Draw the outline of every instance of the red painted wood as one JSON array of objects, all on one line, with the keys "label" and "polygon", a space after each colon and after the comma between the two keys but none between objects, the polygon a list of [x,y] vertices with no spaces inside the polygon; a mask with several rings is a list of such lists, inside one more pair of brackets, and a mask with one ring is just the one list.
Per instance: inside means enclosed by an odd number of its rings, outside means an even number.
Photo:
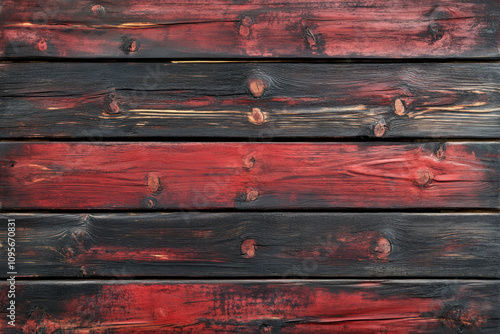
[{"label": "red painted wood", "polygon": [[314,143],[65,143],[5,143],[0,144],[1,170],[2,174],[0,199],[4,209],[165,209],[239,208],[244,209],[269,208],[424,208],[498,208],[498,143],[418,143],[414,144],[338,143],[334,144]]},{"label": "red painted wood", "polygon": [[[136,282],[82,282],[74,283],[66,281],[44,282],[18,282],[17,330],[27,333],[43,332],[98,333],[272,333],[447,333],[457,332],[478,333],[494,333],[498,327],[499,303],[498,298],[491,296],[490,292],[500,287],[498,281],[433,281],[417,280],[395,281],[310,281],[258,281],[202,282],[188,282],[156,281],[144,283]],[[1,321],[0,326],[4,333],[13,333],[6,329],[6,321]],[[0,292],[6,295],[6,284],[3,282]],[[6,309],[4,298],[0,302],[2,310]]]},{"label": "red painted wood", "polygon": [[111,0],[99,3],[88,0],[66,2],[47,0],[40,6],[40,0],[5,0],[0,17],[3,23],[0,47],[4,57],[140,57],[144,58],[183,57],[385,57],[393,58],[408,57],[498,57],[498,27],[499,3],[494,0],[427,0],[416,2],[407,0],[385,1],[364,0],[352,2],[322,0],[313,2],[298,0],[260,2],[205,1]]}]

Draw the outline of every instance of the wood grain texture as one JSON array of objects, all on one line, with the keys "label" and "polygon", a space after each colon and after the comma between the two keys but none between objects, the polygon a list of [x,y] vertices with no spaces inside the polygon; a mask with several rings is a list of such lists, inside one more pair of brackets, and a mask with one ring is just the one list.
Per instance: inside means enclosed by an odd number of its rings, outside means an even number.
[{"label": "wood grain texture", "polygon": [[500,7],[497,0],[424,0],[417,3],[407,0],[383,1],[379,0],[343,1],[320,0],[313,2],[301,0],[254,2],[222,0],[208,1],[108,0],[98,3],[89,0],[67,1],[45,0],[3,0],[0,14],[2,33],[0,37],[0,52],[4,58],[27,57],[100,58],[210,58],[233,57],[266,57],[401,58],[408,57],[445,58],[498,57],[499,25]]},{"label": "wood grain texture", "polygon": [[[0,220],[15,219],[17,228],[16,239],[17,256],[16,267],[19,277],[242,277],[310,278],[315,277],[439,277],[500,278],[500,220],[498,214],[328,213],[205,213],[186,212],[182,213],[100,214],[0,214]],[[0,231],[1,240],[7,240],[6,231]],[[8,246],[4,244],[0,249],[5,252]]]},{"label": "wood grain texture", "polygon": [[[5,333],[147,333],[362,333],[498,333],[500,313],[498,294],[500,281],[423,280],[387,281],[328,280],[276,281],[248,281],[205,282],[201,281],[150,281],[146,282],[130,281],[60,281],[18,282],[17,293],[17,325],[16,329],[6,328],[6,321],[1,321],[0,328]],[[4,319],[7,306],[3,297],[0,301],[1,312]],[[0,293],[6,294],[6,283],[1,283]]]},{"label": "wood grain texture", "polygon": [[136,64],[129,63],[0,63],[0,138],[76,138],[90,140],[145,137],[166,138],[180,137],[201,138],[281,138],[285,137],[320,138],[348,137],[365,138],[420,138],[424,137],[473,138],[497,138],[500,132],[500,63],[357,64],[243,63]]},{"label": "wood grain texture", "polygon": [[225,208],[252,209],[365,208],[498,208],[499,168],[499,143],[431,143],[289,143],[70,143],[2,142],[0,146],[0,199],[4,209],[202,209]]}]

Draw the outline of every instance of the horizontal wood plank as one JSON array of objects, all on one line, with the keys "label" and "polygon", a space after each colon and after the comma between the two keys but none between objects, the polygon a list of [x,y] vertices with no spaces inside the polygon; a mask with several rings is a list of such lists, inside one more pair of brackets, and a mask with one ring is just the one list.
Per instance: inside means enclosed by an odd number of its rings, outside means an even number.
[{"label": "horizontal wood plank", "polygon": [[230,143],[124,143],[2,142],[0,146],[0,199],[4,210],[34,209],[197,209],[231,208],[246,209],[372,208],[499,208],[499,142],[449,143],[430,142],[416,143]]},{"label": "horizontal wood plank", "polygon": [[[279,281],[256,281],[205,282],[201,281],[117,281],[59,281],[17,282],[16,293],[16,328],[9,328],[5,320],[0,323],[0,328],[5,334],[54,332],[75,333],[301,333],[486,333],[497,334],[500,323],[499,281],[424,280],[386,281],[333,280]],[[6,319],[7,306],[6,299],[2,298],[0,302],[2,318]],[[7,295],[8,286],[4,281],[0,289],[1,295]]]},{"label": "horizontal wood plank", "polygon": [[500,64],[492,63],[443,64],[439,63],[409,64],[395,63],[389,64],[205,63],[175,64],[153,63],[144,64],[122,63],[0,63],[0,138],[76,138],[90,140],[99,140],[107,138],[171,138],[175,137],[210,138],[279,138],[287,137],[318,138],[350,137],[370,138],[497,138],[500,130]]},{"label": "horizontal wood plank", "polygon": [[[299,278],[324,277],[476,277],[500,278],[500,220],[498,214],[325,213],[204,213],[186,212],[182,213],[89,214],[0,214],[0,220],[16,219],[16,270],[19,277],[260,277]],[[7,230],[0,232],[1,240],[7,240]],[[7,243],[0,250],[7,251]]]},{"label": "horizontal wood plank", "polygon": [[27,57],[100,58],[188,58],[263,57],[399,58],[410,57],[443,58],[499,57],[498,34],[500,7],[497,0],[422,0],[417,3],[407,0],[383,1],[364,0],[351,2],[323,0],[312,2],[304,0],[253,2],[242,2],[225,0],[211,1],[106,0],[98,3],[88,0],[67,1],[45,0],[29,0],[23,1],[3,0],[0,18],[2,25],[0,40],[0,52],[4,58]]}]

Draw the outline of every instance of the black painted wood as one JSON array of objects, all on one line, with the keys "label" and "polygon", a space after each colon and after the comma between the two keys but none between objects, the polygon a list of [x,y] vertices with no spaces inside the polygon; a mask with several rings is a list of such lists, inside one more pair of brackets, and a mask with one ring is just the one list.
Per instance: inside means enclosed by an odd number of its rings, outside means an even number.
[{"label": "black painted wood", "polygon": [[0,138],[74,138],[93,141],[112,138],[134,139],[139,137],[154,138],[196,138],[200,140],[215,138],[272,138],[335,138],[339,137],[360,138],[498,138],[500,121],[500,64],[492,63],[355,64],[271,63],[197,63],[180,64],[146,63],[0,63]]},{"label": "black painted wood", "polygon": [[[467,277],[499,278],[500,272],[500,222],[498,214],[427,214],[405,213],[212,213],[183,212],[179,213],[101,214],[3,214],[0,219],[16,219],[17,227],[18,271],[20,277],[228,277],[265,277],[288,278],[333,277]],[[1,241],[7,238],[3,229],[0,233]]]}]

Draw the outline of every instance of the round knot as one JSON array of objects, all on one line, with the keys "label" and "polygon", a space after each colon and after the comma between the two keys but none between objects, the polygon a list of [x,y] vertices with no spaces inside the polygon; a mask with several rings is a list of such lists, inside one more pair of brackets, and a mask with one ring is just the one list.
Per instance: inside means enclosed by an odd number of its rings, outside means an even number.
[{"label": "round knot", "polygon": [[246,200],[248,202],[254,201],[258,198],[259,194],[257,190],[253,189],[251,189],[247,191]]},{"label": "round knot", "polygon": [[265,90],[269,87],[268,86],[267,82],[260,78],[250,78],[248,82],[248,87],[251,94],[255,97],[259,97],[263,95]]},{"label": "round knot", "polygon": [[253,239],[247,239],[243,241],[240,248],[241,250],[241,252],[244,256],[244,258],[252,258],[255,256],[257,245],[256,241]]},{"label": "round knot", "polygon": [[405,107],[404,103],[400,99],[396,99],[395,102],[395,114],[399,116],[403,116],[405,113]]},{"label": "round knot", "polygon": [[423,187],[430,184],[432,180],[432,175],[429,171],[425,170],[419,170],[417,176],[417,183],[421,186]]},{"label": "round knot", "polygon": [[249,122],[253,123],[251,124],[259,125],[263,124],[265,120],[265,116],[261,110],[260,108],[252,108],[252,110],[249,116],[248,117]]}]

